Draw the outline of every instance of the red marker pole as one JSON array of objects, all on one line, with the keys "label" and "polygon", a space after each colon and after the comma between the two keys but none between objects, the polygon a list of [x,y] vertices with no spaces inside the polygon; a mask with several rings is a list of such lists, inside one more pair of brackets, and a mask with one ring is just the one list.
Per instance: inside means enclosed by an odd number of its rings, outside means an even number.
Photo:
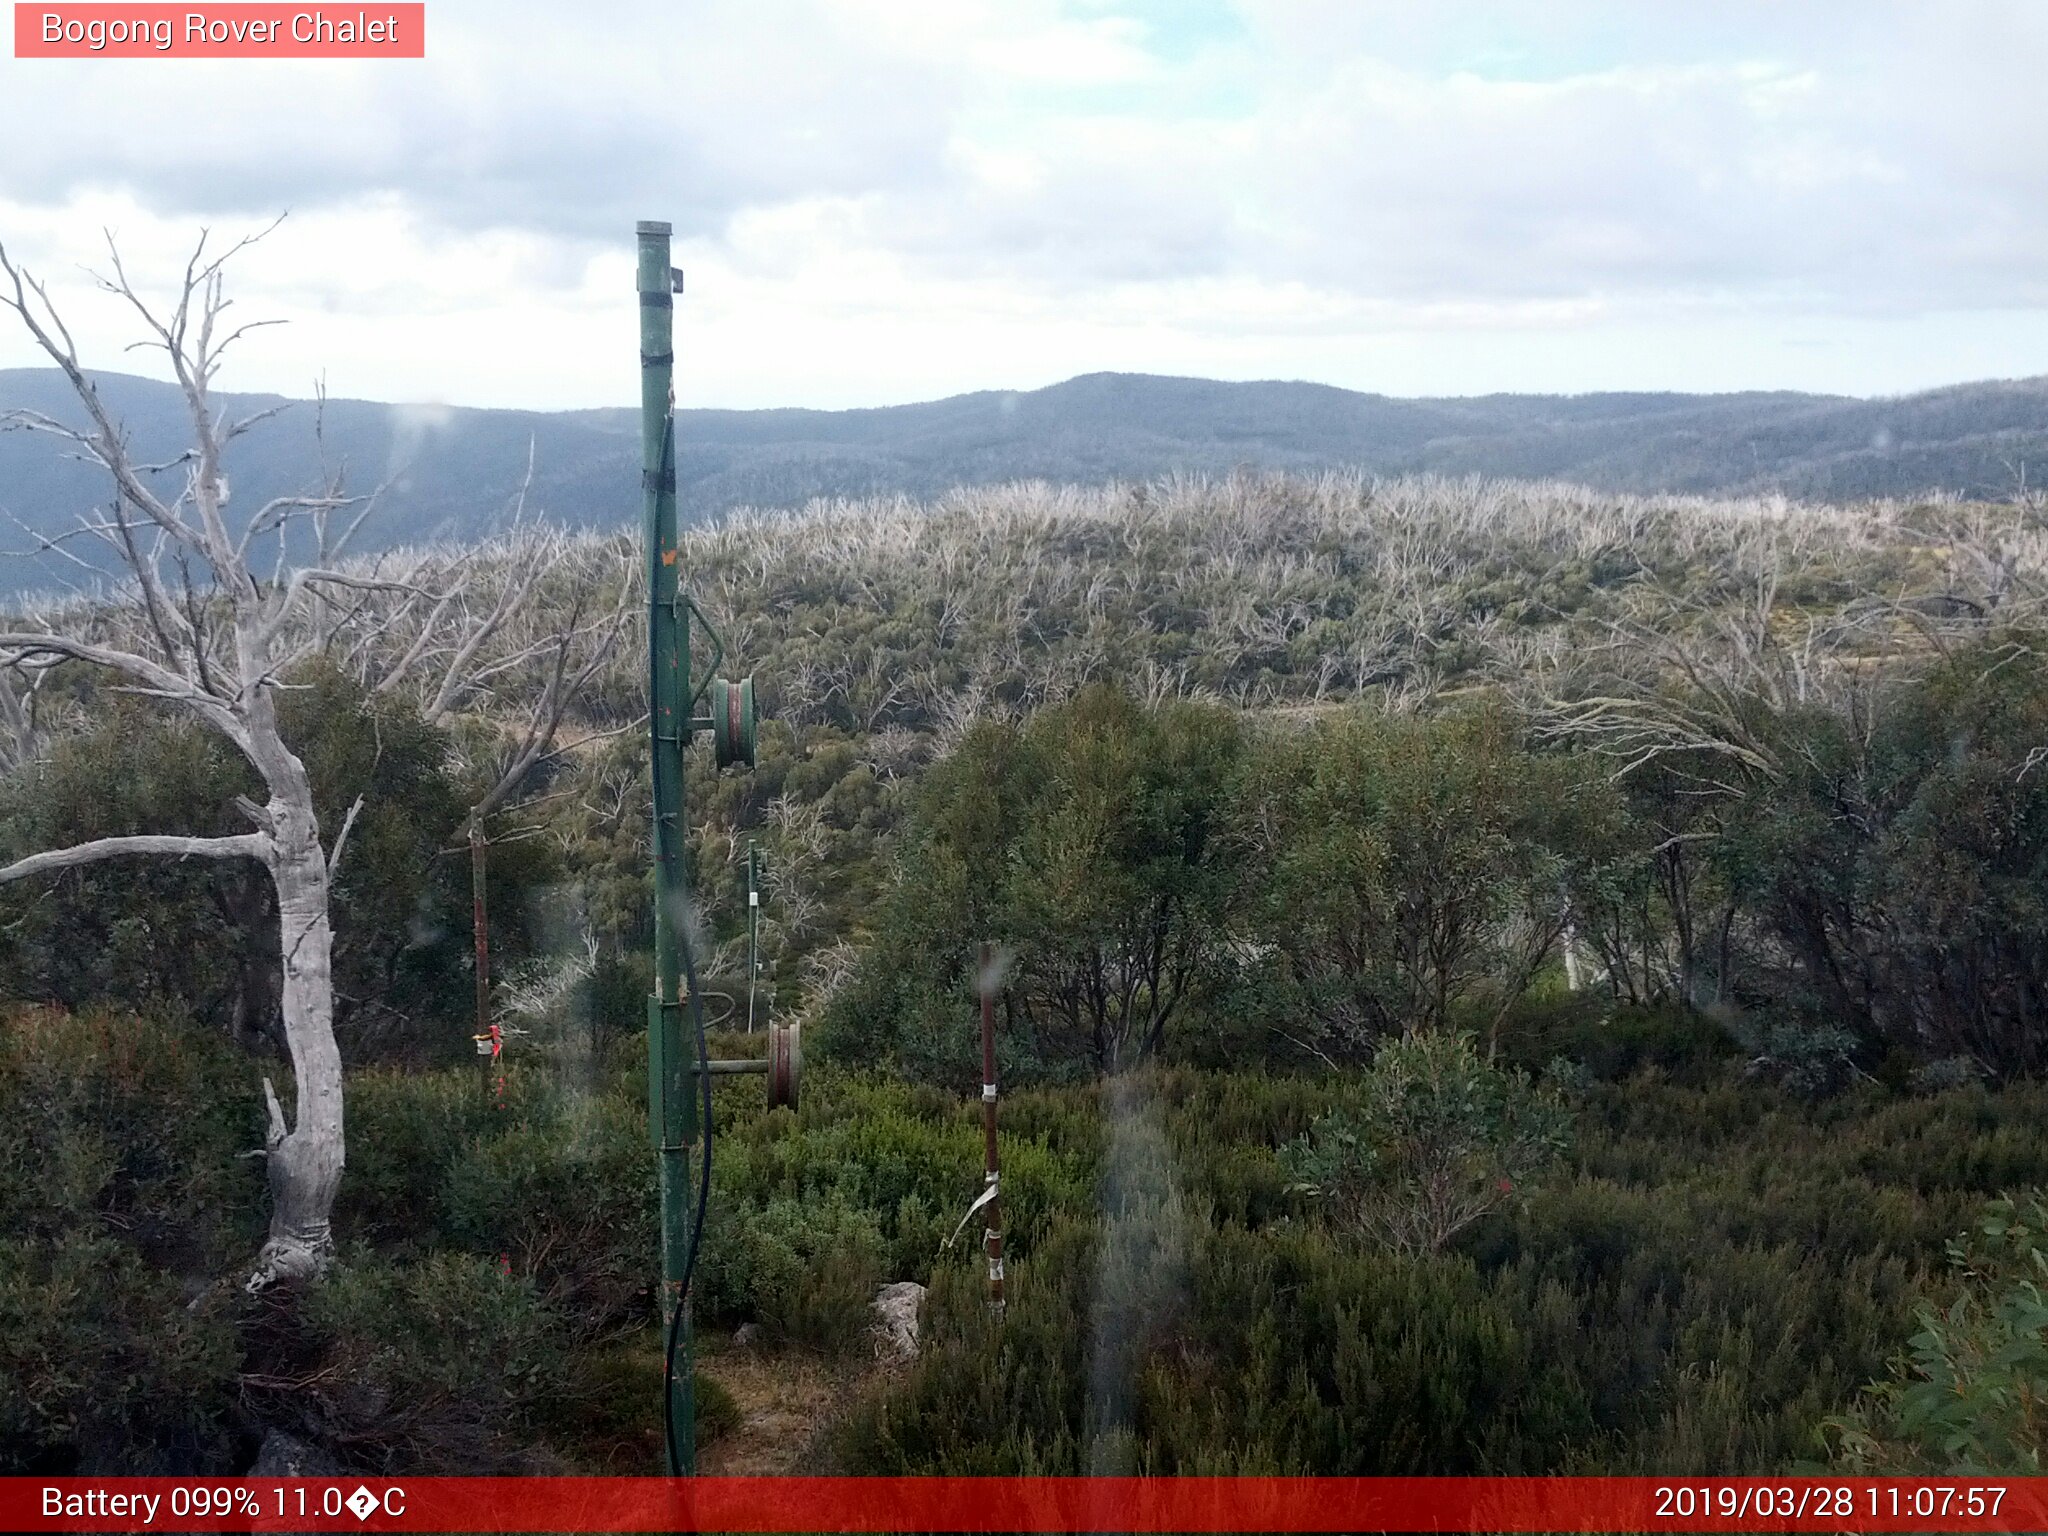
[{"label": "red marker pole", "polygon": [[1004,1309],[1004,1277],[999,1188],[999,1155],[997,1125],[998,1103],[994,1036],[995,952],[993,944],[983,943],[980,955],[980,995],[982,1050],[982,1095],[984,1128],[987,1213],[984,1246],[987,1259],[991,1306],[999,1313]]}]

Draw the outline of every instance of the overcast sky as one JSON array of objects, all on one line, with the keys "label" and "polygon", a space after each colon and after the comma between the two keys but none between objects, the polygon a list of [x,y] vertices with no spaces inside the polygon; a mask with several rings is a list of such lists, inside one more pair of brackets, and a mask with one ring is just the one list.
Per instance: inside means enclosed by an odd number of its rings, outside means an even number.
[{"label": "overcast sky", "polygon": [[[239,312],[292,322],[249,338],[226,386],[383,399],[550,408],[630,403],[636,394],[633,221],[671,219],[689,290],[678,311],[679,395],[687,404],[851,406],[1045,384],[1095,369],[1312,380],[1392,394],[1787,387],[1867,395],[2048,370],[2048,4],[1797,0],[1380,4],[1367,0],[689,0],[682,4],[429,0],[425,61],[0,60],[0,241],[52,279],[91,359],[142,372],[116,310],[86,279],[113,228],[132,274],[168,279],[200,225],[238,235],[289,209],[285,225],[238,263]],[[0,328],[0,368],[36,362],[15,333]]]}]

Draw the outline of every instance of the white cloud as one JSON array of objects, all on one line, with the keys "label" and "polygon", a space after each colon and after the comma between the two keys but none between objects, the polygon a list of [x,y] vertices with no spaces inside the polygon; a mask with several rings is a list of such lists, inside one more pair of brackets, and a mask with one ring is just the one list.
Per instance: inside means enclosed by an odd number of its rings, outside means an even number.
[{"label": "white cloud", "polygon": [[[201,220],[241,229],[289,205],[294,216],[244,267],[248,308],[295,321],[249,344],[245,382],[298,390],[322,366],[338,393],[483,403],[588,404],[628,397],[630,222],[671,217],[689,273],[690,389],[708,401],[847,403],[1052,379],[1095,366],[1315,377],[1394,390],[1776,383],[1877,390],[2048,367],[2036,343],[2048,302],[2048,147],[2034,76],[2048,51],[2048,9],[2018,4],[1543,4],[1393,4],[1380,0],[1242,0],[1195,37],[1196,0],[1134,10],[1114,0],[701,0],[681,9],[643,0],[591,8],[433,0],[428,60],[409,64],[0,61],[0,135],[39,148],[0,165],[0,238],[49,270],[97,258],[97,225],[118,223],[134,268],[166,269]],[[95,342],[124,334],[80,287]],[[32,361],[0,333],[0,366]]]}]

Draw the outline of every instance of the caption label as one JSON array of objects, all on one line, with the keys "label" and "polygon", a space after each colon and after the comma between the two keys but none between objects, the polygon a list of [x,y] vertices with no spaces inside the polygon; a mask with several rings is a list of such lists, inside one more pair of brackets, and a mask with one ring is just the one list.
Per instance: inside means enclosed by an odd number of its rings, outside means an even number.
[{"label": "caption label", "polygon": [[16,58],[425,58],[425,3],[390,3],[362,9],[263,3],[203,4],[23,3],[14,4],[14,49]]}]

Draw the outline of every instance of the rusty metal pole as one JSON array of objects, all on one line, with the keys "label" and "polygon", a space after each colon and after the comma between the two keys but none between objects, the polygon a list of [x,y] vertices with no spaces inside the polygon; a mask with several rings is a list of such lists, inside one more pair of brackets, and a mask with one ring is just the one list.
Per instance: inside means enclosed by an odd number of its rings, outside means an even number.
[{"label": "rusty metal pole", "polygon": [[[489,1040],[491,1023],[489,950],[488,941],[486,884],[486,842],[480,819],[472,813],[468,825],[468,838],[471,854],[476,1032],[475,1039],[481,1044]],[[487,1062],[486,1083],[499,1064],[493,1058]]]},{"label": "rusty metal pole", "polygon": [[985,1153],[985,1183],[988,1201],[984,1242],[990,1290],[990,1306],[1000,1313],[1004,1307],[1004,1276],[999,1187],[998,1106],[994,1032],[995,952],[993,944],[983,943],[980,955],[980,997],[982,1053],[982,1093]]}]

